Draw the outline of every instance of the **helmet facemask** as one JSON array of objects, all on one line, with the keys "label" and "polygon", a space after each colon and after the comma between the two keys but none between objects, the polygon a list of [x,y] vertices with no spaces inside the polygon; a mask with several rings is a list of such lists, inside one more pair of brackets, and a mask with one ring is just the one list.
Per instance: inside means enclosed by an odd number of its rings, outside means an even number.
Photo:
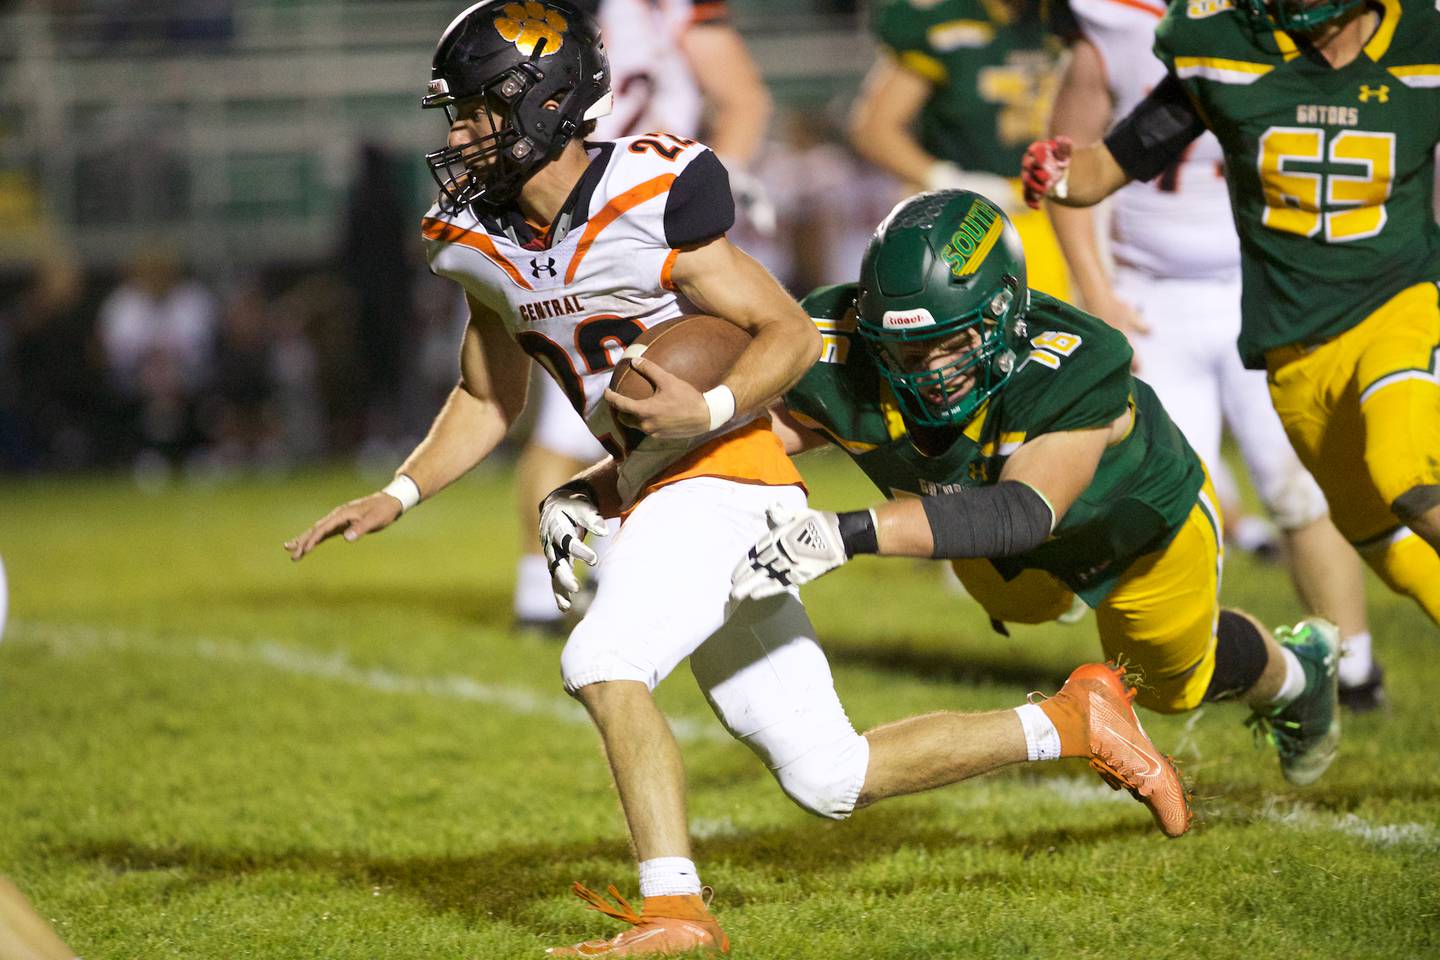
[{"label": "helmet facemask", "polygon": [[880,373],[893,390],[908,424],[932,429],[964,426],[1004,384],[1017,367],[1017,353],[1025,349],[1024,317],[1030,303],[1022,245],[1009,219],[995,203],[970,191],[925,192],[900,203],[877,229],[862,259],[857,305],[857,331],[869,344]]},{"label": "helmet facemask", "polygon": [[1288,32],[1309,33],[1345,16],[1363,5],[1366,0],[1241,0],[1241,5],[1252,15],[1270,27]]},{"label": "helmet facemask", "polygon": [[609,112],[611,101],[608,60],[594,18],[558,0],[481,0],[454,20],[437,47],[424,108],[444,108],[452,132],[457,122],[473,116],[489,131],[455,147],[449,144],[426,155],[427,164],[440,190],[441,206],[451,211],[475,204],[499,208],[513,202],[525,182],[544,164],[560,156],[565,147],[590,121]]},{"label": "helmet facemask", "polygon": [[[879,332],[861,326],[861,332],[875,347],[879,370],[894,392],[907,421],[923,427],[960,427],[973,418],[981,404],[997,391],[1013,371],[1017,362],[1005,330],[1016,308],[1018,279],[1007,275],[1008,283],[997,289],[987,305],[976,311],[909,332]],[[922,358],[932,354],[937,345],[955,339],[956,356],[948,362],[932,368]],[[962,342],[961,335],[969,333],[969,344]]]}]

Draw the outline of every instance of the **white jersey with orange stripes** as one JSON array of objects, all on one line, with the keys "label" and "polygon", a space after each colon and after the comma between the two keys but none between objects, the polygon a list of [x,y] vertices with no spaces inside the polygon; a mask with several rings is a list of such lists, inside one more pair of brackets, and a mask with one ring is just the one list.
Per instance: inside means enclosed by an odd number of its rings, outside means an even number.
[{"label": "white jersey with orange stripes", "polygon": [[[1191,144],[1180,163],[1147,183],[1134,183],[1117,192],[1112,201],[1111,232],[1112,251],[1117,263],[1160,277],[1197,278],[1239,274],[1239,248],[1223,174],[1223,153],[1213,134],[1207,132]],[[1123,118],[1165,77],[1165,67],[1152,53],[1155,30],[1166,9],[1162,0],[1070,0],[1070,6],[1083,36],[1097,48],[1103,60],[1115,118]]]},{"label": "white jersey with orange stripes", "polygon": [[727,15],[723,0],[600,0],[598,17],[611,68],[614,109],[598,121],[597,136],[605,140],[659,130],[692,137],[699,132],[704,101],[690,64],[680,45],[682,35],[693,25],[722,19]]},{"label": "white jersey with orange stripes", "polygon": [[527,230],[515,212],[479,217],[473,209],[447,212],[436,204],[421,224],[430,267],[436,274],[457,281],[472,298],[498,314],[522,348],[551,374],[596,438],[621,460],[620,493],[627,502],[668,466],[717,437],[737,431],[739,424],[690,440],[660,441],[620,427],[603,398],[612,370],[627,346],[643,331],[684,311],[668,279],[680,246],[723,234],[734,220],[724,169],[706,147],[691,140],[662,135],[586,144],[592,163],[576,189],[575,208],[567,213],[572,225],[545,245],[520,234]]}]

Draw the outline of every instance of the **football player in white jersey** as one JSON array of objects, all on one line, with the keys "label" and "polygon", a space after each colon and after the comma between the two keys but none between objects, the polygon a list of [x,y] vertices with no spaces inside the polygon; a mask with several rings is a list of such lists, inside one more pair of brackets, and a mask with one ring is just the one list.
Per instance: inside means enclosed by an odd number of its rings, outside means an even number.
[{"label": "football player in white jersey", "polygon": [[[614,102],[611,113],[596,119],[595,139],[608,140],[661,131],[689,138],[697,136],[704,112],[708,144],[729,170],[732,190],[743,206],[745,193],[754,201],[746,208],[752,223],[768,219],[773,230],[774,215],[753,177],[746,172],[762,141],[770,115],[770,96],[740,34],[730,25],[725,0],[590,0],[577,5],[597,18],[609,54]],[[605,454],[553,380],[543,376],[532,381],[530,403],[536,418],[517,465],[517,495],[522,541],[514,593],[514,615],[518,626],[562,637],[568,630],[568,621],[553,602],[548,565],[531,533],[538,522],[538,503],[548,492]],[[596,547],[602,556],[609,540],[601,540]]]},{"label": "football player in white jersey", "polygon": [[[734,213],[723,166],[703,144],[665,135],[586,143],[586,126],[609,107],[608,68],[593,20],[559,0],[481,0],[454,20],[437,46],[427,106],[445,108],[451,121],[448,146],[427,156],[442,193],[422,224],[431,269],[463,286],[472,311],[461,351],[461,378],[427,434],[385,489],[339,506],[284,546],[295,561],[337,533],[350,542],[384,527],[464,474],[493,450],[524,406],[532,359],[554,378],[612,456],[546,497],[540,524],[557,600],[566,604],[575,587],[572,561],[594,559],[582,537],[603,531],[602,517],[623,515],[596,597],[560,654],[564,688],[586,707],[602,738],[639,863],[640,911],[575,885],[578,895],[631,927],[610,939],[551,949],[553,956],[622,956],[728,950],[728,941],[704,900],[687,833],[683,768],[675,739],[650,692],[685,659],[720,721],[766,763],[787,795],[812,814],[837,819],[879,799],[947,784],[1014,762],[1084,756],[1147,804],[1173,836],[1190,822],[1178,776],[1141,730],[1116,672],[1097,663],[1083,667],[1046,703],[980,714],[936,713],[890,724],[861,736],[849,722],[803,606],[792,591],[758,601],[730,602],[730,572],[767,528],[767,510],[804,510],[805,490],[767,416],[766,404],[800,379],[820,354],[821,339],[809,316],[760,265],[723,239]],[[633,363],[657,390],[647,401],[628,400],[605,389],[613,366],[641,331],[682,313],[680,298],[747,331],[753,338],[720,385],[704,394],[641,357]]]},{"label": "football player in white jersey", "polygon": [[[1221,417],[1235,437],[1263,505],[1282,533],[1293,579],[1303,604],[1340,626],[1346,652],[1340,663],[1342,701],[1361,709],[1377,705],[1382,692],[1379,671],[1371,658],[1360,560],[1331,523],[1323,493],[1293,452],[1270,402],[1264,371],[1245,370],[1234,344],[1240,332],[1240,254],[1222,169],[1222,152],[1213,134],[1207,132],[1193,143],[1181,161],[1149,183],[1136,182],[1119,191],[1111,202],[1109,234],[1110,270],[1090,209],[1048,205],[1051,219],[1087,309],[1128,334],[1134,349],[1139,370],[1207,466],[1220,465]],[[1113,119],[1126,116],[1165,75],[1165,67],[1151,52],[1155,29],[1166,8],[1162,0],[1069,0],[1079,33],[1055,103],[1051,132],[1086,144],[1102,137]]]}]

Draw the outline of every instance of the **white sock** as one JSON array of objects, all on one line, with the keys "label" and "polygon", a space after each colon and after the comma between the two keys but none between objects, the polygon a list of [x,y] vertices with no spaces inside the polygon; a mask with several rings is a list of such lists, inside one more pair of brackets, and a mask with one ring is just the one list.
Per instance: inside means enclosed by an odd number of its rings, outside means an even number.
[{"label": "white sock", "polygon": [[1353,686],[1363,683],[1368,679],[1372,666],[1371,636],[1369,632],[1362,632],[1342,639],[1342,653],[1338,666],[1340,685],[1345,686]]},{"label": "white sock", "polygon": [[1014,709],[1020,720],[1026,743],[1028,761],[1058,760],[1061,755],[1061,743],[1058,730],[1039,705],[1027,703]]},{"label": "white sock", "polygon": [[514,591],[514,613],[517,619],[530,620],[558,619],[561,615],[555,603],[547,562],[543,555],[522,555],[517,566],[517,573]]},{"label": "white sock", "polygon": [[1289,649],[1281,646],[1281,654],[1286,666],[1286,675],[1279,692],[1271,701],[1271,706],[1276,709],[1282,708],[1292,702],[1304,692],[1306,681],[1306,674],[1297,656]]},{"label": "white sock", "polygon": [[675,895],[700,895],[701,887],[696,868],[691,859],[680,857],[662,857],[639,862],[639,885],[642,898]]}]

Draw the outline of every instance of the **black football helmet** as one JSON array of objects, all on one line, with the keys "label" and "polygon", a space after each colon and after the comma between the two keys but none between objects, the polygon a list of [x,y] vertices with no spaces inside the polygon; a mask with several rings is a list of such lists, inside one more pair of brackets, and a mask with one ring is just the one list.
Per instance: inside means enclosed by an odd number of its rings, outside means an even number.
[{"label": "black football helmet", "polygon": [[[432,151],[425,158],[441,191],[441,203],[458,210],[475,202],[494,207],[511,202],[534,170],[558,156],[565,145],[584,129],[585,122],[609,114],[612,102],[609,66],[597,23],[589,14],[559,0],[479,0],[454,19],[439,40],[432,62],[432,76],[422,108],[444,108],[451,124],[456,118],[453,104],[478,97],[495,132],[465,144]],[[558,109],[544,109],[548,101],[556,101]]]}]

